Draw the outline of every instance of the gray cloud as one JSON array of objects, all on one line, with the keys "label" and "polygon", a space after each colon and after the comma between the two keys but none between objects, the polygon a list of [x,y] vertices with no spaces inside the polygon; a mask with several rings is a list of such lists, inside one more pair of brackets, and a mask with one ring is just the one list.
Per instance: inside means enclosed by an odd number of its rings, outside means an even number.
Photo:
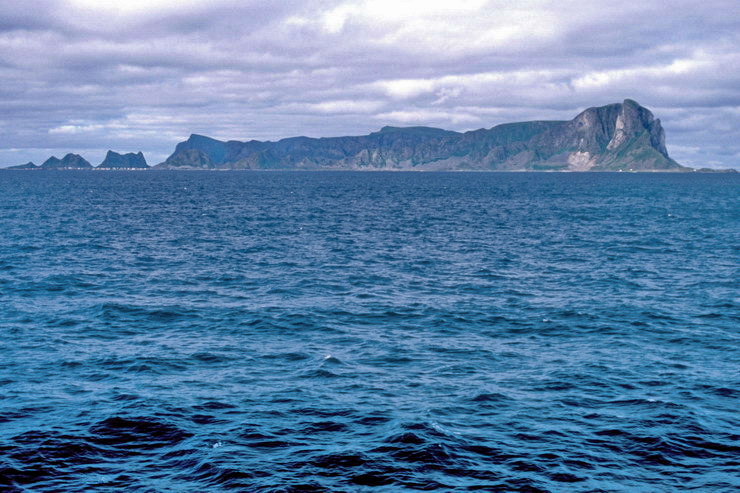
[{"label": "gray cloud", "polygon": [[666,127],[669,151],[678,161],[691,166],[740,167],[740,25],[734,0],[678,1],[667,7],[663,1],[585,2],[532,0],[528,2],[461,0],[455,2],[327,1],[133,1],[121,3],[85,0],[21,2],[0,1],[0,166],[34,159],[37,163],[53,152],[79,151],[96,164],[108,149],[145,152],[150,162],[158,162],[192,131],[230,139],[274,139],[296,135],[324,136],[368,133],[385,124],[431,125],[460,130],[489,127],[502,122],[535,119],[569,119],[586,107],[633,98],[652,109]]}]

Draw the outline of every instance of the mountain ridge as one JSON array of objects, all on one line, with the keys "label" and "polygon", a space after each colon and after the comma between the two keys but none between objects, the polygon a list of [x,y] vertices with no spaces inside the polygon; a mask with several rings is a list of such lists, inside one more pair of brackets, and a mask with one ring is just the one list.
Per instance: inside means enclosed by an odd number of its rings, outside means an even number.
[{"label": "mountain ridge", "polygon": [[103,162],[95,168],[79,155],[70,153],[59,159],[53,156],[39,166],[31,162],[4,169],[89,169],[114,170],[118,169],[233,170],[397,170],[445,171],[467,170],[482,171],[696,171],[709,172],[737,170],[694,169],[682,166],[669,156],[665,142],[665,132],[659,120],[649,110],[630,98],[622,102],[587,108],[570,120],[543,120],[503,123],[487,128],[460,132],[424,126],[399,127],[387,126],[366,135],[312,138],[304,136],[290,137],[274,141],[225,141],[194,133],[186,140],[177,144],[174,151],[165,161],[150,168],[141,152],[122,154],[109,150]]},{"label": "mountain ridge", "polygon": [[222,141],[194,133],[185,141],[178,144],[175,150],[157,169],[335,169],[442,170],[498,170],[502,171],[535,170],[569,171],[664,170],[688,170],[669,157],[665,144],[665,134],[660,122],[649,110],[633,100],[627,99],[622,102],[584,110],[571,120],[504,123],[487,129],[457,132],[429,127],[400,127],[386,126],[368,135],[324,138],[292,137],[275,141]]}]

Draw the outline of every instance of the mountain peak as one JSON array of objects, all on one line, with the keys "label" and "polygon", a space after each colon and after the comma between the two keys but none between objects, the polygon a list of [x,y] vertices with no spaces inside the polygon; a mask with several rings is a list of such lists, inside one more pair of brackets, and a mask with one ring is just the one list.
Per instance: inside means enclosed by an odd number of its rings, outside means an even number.
[{"label": "mountain peak", "polygon": [[222,143],[222,141],[203,135],[193,133],[188,137],[187,142],[195,143],[196,142],[208,142],[210,143],[215,142]]},{"label": "mountain peak", "polygon": [[198,153],[189,153],[190,156],[199,156],[196,160],[199,165],[203,165],[207,162],[209,166],[222,164],[225,160],[227,144],[222,141],[198,134],[191,134],[188,139],[184,142],[177,144],[175,151],[162,165],[168,166],[168,162],[174,166],[181,166],[181,164],[174,164],[175,162],[179,163],[183,162],[182,159],[172,160],[176,155],[188,151],[198,151]]},{"label": "mountain peak", "polygon": [[92,165],[80,155],[72,153],[67,153],[61,160],[53,156],[46,160],[40,167],[44,169],[88,169],[92,168]]},{"label": "mountain peak", "polygon": [[143,153],[139,152],[135,154],[134,153],[120,154],[111,150],[108,150],[105,158],[98,167],[102,169],[132,169],[130,168],[144,169],[149,167],[143,155]]}]

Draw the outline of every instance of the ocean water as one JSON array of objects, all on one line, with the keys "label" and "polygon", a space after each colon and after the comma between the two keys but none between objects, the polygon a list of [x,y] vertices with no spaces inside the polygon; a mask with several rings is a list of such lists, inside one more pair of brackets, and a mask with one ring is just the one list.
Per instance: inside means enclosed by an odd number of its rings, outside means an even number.
[{"label": "ocean water", "polygon": [[740,249],[740,175],[642,174],[255,172],[4,172],[0,172],[0,490],[5,491],[475,491],[736,491],[740,486],[740,316],[738,292]]}]

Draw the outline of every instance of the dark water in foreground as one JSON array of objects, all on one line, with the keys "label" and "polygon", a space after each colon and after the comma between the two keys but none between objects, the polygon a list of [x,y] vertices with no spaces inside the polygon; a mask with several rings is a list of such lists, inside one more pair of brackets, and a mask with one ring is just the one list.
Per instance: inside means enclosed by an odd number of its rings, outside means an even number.
[{"label": "dark water in foreground", "polygon": [[0,183],[0,488],[4,491],[340,491],[437,489],[447,491],[729,491],[740,487],[740,366],[738,293],[740,230],[740,176],[725,175],[163,172],[1,172]]}]

